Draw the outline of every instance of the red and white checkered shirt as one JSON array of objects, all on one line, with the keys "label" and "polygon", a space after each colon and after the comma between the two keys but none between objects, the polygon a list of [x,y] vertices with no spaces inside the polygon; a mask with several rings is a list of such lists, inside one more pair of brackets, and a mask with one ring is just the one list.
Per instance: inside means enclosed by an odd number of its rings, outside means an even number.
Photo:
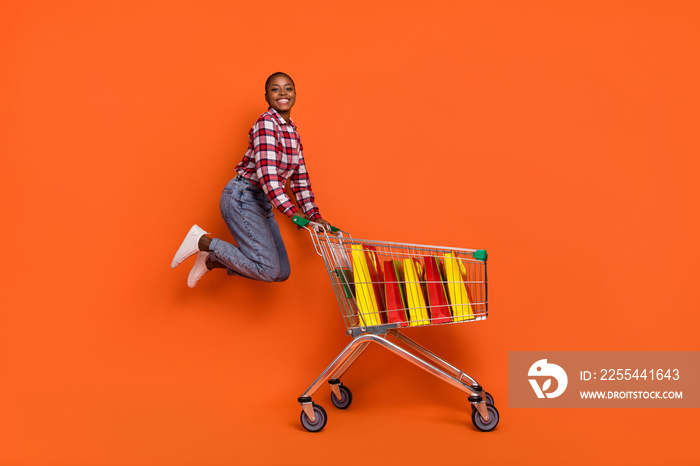
[{"label": "red and white checkered shirt", "polygon": [[269,108],[255,123],[249,133],[249,145],[242,161],[236,166],[236,172],[256,185],[261,187],[273,205],[289,217],[299,212],[285,192],[286,181],[291,179],[290,186],[299,206],[313,221],[321,218],[311,187],[302,152],[303,148],[295,125],[292,120],[287,123],[276,110]]}]

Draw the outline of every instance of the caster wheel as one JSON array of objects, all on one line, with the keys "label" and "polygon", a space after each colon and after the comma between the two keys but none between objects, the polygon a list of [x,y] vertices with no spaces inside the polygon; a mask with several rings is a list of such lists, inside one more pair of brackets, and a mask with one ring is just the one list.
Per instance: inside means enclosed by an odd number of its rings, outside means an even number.
[{"label": "caster wheel", "polygon": [[331,392],[331,400],[334,406],[339,409],[345,409],[349,407],[352,402],[352,394],[350,390],[344,385],[340,384],[339,388],[341,395],[340,399],[336,397],[335,393]]},{"label": "caster wheel", "polygon": [[[486,392],[484,392],[484,395],[483,400],[488,404],[493,405],[491,406],[495,405],[494,399],[493,397],[490,393]],[[472,406],[472,410],[474,410],[475,409],[473,405]]]},{"label": "caster wheel", "polygon": [[311,423],[311,421],[304,411],[302,411],[300,419],[303,427],[308,431],[313,432],[317,432],[321,430],[325,427],[327,420],[327,416],[325,410],[321,406],[314,403],[313,406],[315,421]]},{"label": "caster wheel", "polygon": [[481,415],[476,408],[472,410],[472,421],[475,426],[478,430],[486,432],[495,429],[499,421],[499,414],[494,405],[486,404],[487,411],[489,416],[489,421],[485,421]]}]

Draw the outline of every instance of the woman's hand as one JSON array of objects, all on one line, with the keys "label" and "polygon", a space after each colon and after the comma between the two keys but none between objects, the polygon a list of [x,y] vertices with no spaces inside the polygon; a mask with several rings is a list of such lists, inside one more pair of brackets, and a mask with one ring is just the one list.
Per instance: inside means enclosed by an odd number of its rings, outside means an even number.
[{"label": "woman's hand", "polygon": [[329,222],[321,218],[316,221],[316,223],[318,223],[323,227],[326,232],[333,235],[337,235],[337,233],[336,233],[331,230],[332,226]]},{"label": "woman's hand", "polygon": [[[321,218],[314,220],[316,221],[311,220],[309,216],[299,211],[295,215],[304,219],[311,221],[320,225],[324,231],[326,231],[328,234],[337,235],[337,233],[331,231],[332,226],[329,222]],[[301,229],[303,227],[298,226],[298,229]]]},{"label": "woman's hand", "polygon": [[[305,220],[310,220],[309,216],[303,213],[304,212],[297,211],[294,215],[299,217]],[[297,224],[297,228],[298,230],[302,228],[302,226],[298,225]]]}]

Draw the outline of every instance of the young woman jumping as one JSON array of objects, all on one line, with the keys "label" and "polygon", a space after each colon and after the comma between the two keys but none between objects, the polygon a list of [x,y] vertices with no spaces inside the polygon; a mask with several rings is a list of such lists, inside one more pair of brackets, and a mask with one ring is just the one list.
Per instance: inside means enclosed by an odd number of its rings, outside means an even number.
[{"label": "young woman jumping", "polygon": [[[243,159],[236,167],[237,176],[230,180],[224,189],[220,201],[221,214],[238,245],[234,245],[217,238],[209,237],[207,232],[195,224],[187,234],[172,260],[171,267],[175,268],[187,258],[196,254],[196,259],[188,277],[188,286],[192,288],[206,273],[215,268],[224,268],[230,274],[268,282],[283,281],[289,277],[290,265],[286,249],[273,213],[273,206],[289,217],[297,215],[318,223],[328,230],[331,224],[322,218],[317,207],[304,160],[301,141],[291,117],[291,110],[296,100],[296,92],[293,80],[285,73],[278,72],[271,75],[265,83],[265,99],[269,106],[268,110],[260,116],[249,132],[249,145]],[[285,187],[288,180],[300,211],[295,206],[285,192]]]}]

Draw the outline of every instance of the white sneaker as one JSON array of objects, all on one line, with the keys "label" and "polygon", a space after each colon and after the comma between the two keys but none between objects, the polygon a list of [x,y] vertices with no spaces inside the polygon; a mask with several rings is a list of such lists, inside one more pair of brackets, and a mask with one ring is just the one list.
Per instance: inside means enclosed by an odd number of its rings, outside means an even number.
[{"label": "white sneaker", "polygon": [[171,268],[175,268],[186,259],[199,251],[198,243],[200,238],[204,235],[209,234],[209,233],[205,231],[195,224],[193,225],[180,246],[173,259],[171,264]]},{"label": "white sneaker", "polygon": [[211,270],[206,267],[206,262],[209,256],[209,253],[204,251],[200,251],[196,257],[195,263],[190,272],[188,278],[188,285],[190,288],[194,288],[199,280],[207,273]]}]

